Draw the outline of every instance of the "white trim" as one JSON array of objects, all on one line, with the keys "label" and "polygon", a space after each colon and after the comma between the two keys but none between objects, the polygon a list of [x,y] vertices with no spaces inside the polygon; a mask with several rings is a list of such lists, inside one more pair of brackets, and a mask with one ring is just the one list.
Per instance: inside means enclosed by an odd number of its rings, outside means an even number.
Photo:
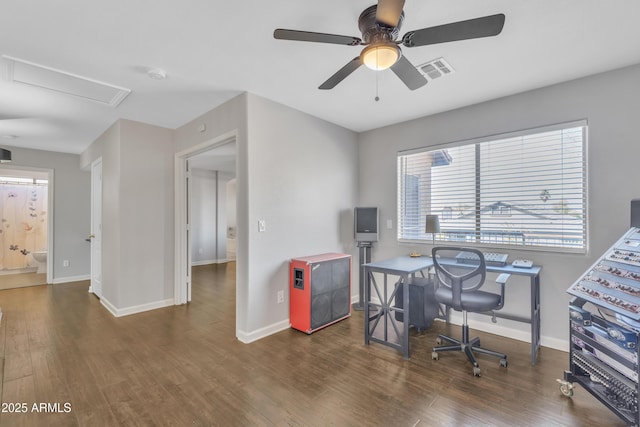
[{"label": "white trim", "polygon": [[120,309],[116,307],[105,298],[104,297],[99,299],[101,303],[114,317],[121,317],[139,313],[161,308],[165,308],[174,305],[174,299],[168,299],[144,304]]},{"label": "white trim", "polygon": [[174,165],[175,211],[174,220],[175,240],[174,263],[174,301],[176,305],[185,304],[188,302],[188,284],[185,278],[188,277],[189,262],[187,255],[187,233],[184,225],[187,224],[187,196],[185,191],[184,184],[186,177],[186,162],[188,158],[222,145],[237,141],[238,134],[238,130],[234,130],[189,148],[176,153],[174,159]]},{"label": "white trim", "polygon": [[230,262],[235,261],[235,259],[226,258],[226,259],[213,260],[193,261],[192,261],[191,265],[194,266],[210,265],[215,264],[222,264]]},{"label": "white trim", "polygon": [[52,284],[59,284],[75,282],[84,281],[90,280],[90,275],[84,275],[80,276],[72,276],[56,278],[50,283]]},{"label": "white trim", "polygon": [[175,241],[174,258],[174,298],[175,304],[185,304],[187,301],[187,283],[183,280],[187,275],[186,238],[186,234],[182,228],[186,221],[187,212],[186,207],[186,193],[182,187],[183,183],[186,178],[186,158],[176,154],[174,162],[174,168],[175,174],[174,178],[175,198],[175,202],[174,211],[175,215],[174,234]]},{"label": "white trim", "polygon": [[113,316],[118,317],[117,313],[118,309],[105,298],[103,296],[101,299],[100,297],[100,302]]},{"label": "white trim", "polygon": [[[102,283],[102,251],[103,247],[102,242],[103,186],[103,158],[100,156],[92,161],[90,166],[91,178],[91,189],[90,202],[91,206],[90,213],[90,232],[93,237],[89,237],[90,243],[90,282],[89,291],[100,298],[103,294]],[[98,276],[100,280],[96,282],[99,283],[99,289],[94,289],[93,286],[96,275],[96,263],[99,267]],[[100,223],[98,227],[95,223],[96,212],[99,212]],[[97,180],[99,180],[99,200],[97,194],[95,194]],[[96,177],[96,169],[99,164],[99,177]],[[100,260],[96,256],[96,252],[100,252]],[[99,238],[97,242],[95,238],[97,234]]]},{"label": "white trim", "polygon": [[48,169],[49,176],[47,192],[48,190],[48,204],[47,227],[47,271],[46,275],[48,284],[53,282],[55,280],[54,275],[54,264],[55,254],[53,249],[54,247],[54,223],[53,219],[55,214],[54,209],[54,189],[55,185],[54,176],[54,169]]},{"label": "white trim", "polygon": [[530,135],[532,133],[542,133],[577,127],[588,127],[588,121],[586,118],[571,121],[536,127],[490,135],[474,138],[464,140],[447,142],[430,146],[404,150],[399,150],[396,156],[401,156],[420,153],[459,146],[481,143]]},{"label": "white trim", "polygon": [[555,338],[541,336],[541,346],[547,347],[562,351],[568,353],[570,348],[569,341],[567,341]]},{"label": "white trim", "polygon": [[287,319],[259,329],[255,331],[249,332],[242,331],[238,330],[236,335],[239,341],[248,344],[271,335],[282,331],[290,328],[290,323],[289,319]]},{"label": "white trim", "polygon": [[[525,331],[507,327],[497,324],[482,322],[475,322],[469,327],[471,329],[495,335],[528,343],[531,343],[531,334],[530,330]],[[569,351],[569,345],[568,341],[551,337],[541,336],[541,346],[551,348],[562,351],[567,352]],[[459,317],[450,316],[449,323],[454,325],[461,326],[463,318]],[[441,319],[434,319],[438,321],[445,322]]]}]

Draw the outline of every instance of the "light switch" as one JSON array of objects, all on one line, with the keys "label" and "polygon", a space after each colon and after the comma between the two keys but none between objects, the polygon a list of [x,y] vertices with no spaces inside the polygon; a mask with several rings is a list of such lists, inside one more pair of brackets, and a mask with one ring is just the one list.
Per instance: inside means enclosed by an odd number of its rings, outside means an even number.
[{"label": "light switch", "polygon": [[258,231],[261,232],[265,232],[266,230],[266,221],[264,220],[259,220],[258,223]]},{"label": "light switch", "polygon": [[387,222],[387,229],[392,229],[393,227],[393,223],[391,219],[388,219]]}]

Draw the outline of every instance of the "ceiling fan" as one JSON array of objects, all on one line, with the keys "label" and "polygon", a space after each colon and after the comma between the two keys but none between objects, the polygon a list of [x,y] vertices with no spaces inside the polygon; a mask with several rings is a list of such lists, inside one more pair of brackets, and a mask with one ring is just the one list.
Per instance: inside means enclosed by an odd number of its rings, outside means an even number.
[{"label": "ceiling fan", "polygon": [[401,52],[400,44],[408,48],[448,42],[499,35],[504,25],[505,14],[497,14],[408,32],[401,39],[397,40],[404,18],[404,0],[379,0],[377,4],[369,7],[362,12],[358,20],[358,25],[363,38],[331,34],[284,29],[276,29],[273,34],[276,39],[325,43],[353,46],[366,46],[359,55],[350,61],[326,81],[318,87],[323,90],[332,89],[362,65],[377,70],[391,69],[410,90],[418,89],[427,83],[426,79]]}]

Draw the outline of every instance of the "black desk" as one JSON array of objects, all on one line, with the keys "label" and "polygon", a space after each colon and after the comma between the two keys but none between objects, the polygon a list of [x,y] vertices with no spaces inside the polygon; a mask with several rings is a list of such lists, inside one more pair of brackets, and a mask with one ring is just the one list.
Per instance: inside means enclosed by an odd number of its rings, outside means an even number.
[{"label": "black desk", "polygon": [[[431,257],[415,257],[403,256],[396,258],[363,264],[366,282],[364,288],[365,328],[365,344],[374,341],[402,351],[405,358],[409,358],[409,292],[407,283],[415,274],[429,269],[434,265]],[[531,363],[535,364],[540,345],[540,276],[541,266],[534,266],[530,268],[517,268],[508,264],[502,267],[487,265],[487,271],[530,277],[530,313],[529,317],[518,316],[503,314],[499,311],[494,314],[497,317],[531,324]],[[394,307],[395,285],[398,281],[403,287],[403,308]],[[393,283],[394,288],[388,297],[388,276],[397,276],[398,280]],[[465,264],[458,263],[455,259],[439,259],[442,264],[453,264],[464,268]],[[382,290],[376,280],[374,273],[383,273],[383,285]],[[395,320],[394,313],[403,313],[403,323]],[[371,301],[372,286],[379,302]],[[382,322],[382,331],[377,330]]]}]

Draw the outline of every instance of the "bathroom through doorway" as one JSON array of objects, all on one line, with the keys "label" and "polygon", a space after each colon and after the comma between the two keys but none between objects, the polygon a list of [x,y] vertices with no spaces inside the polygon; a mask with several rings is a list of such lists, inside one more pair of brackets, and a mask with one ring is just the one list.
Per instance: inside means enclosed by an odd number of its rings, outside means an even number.
[{"label": "bathroom through doorway", "polygon": [[51,269],[47,261],[50,257],[51,204],[50,189],[53,171],[49,170],[24,168],[12,165],[0,167],[0,290],[39,285],[50,283]]}]

